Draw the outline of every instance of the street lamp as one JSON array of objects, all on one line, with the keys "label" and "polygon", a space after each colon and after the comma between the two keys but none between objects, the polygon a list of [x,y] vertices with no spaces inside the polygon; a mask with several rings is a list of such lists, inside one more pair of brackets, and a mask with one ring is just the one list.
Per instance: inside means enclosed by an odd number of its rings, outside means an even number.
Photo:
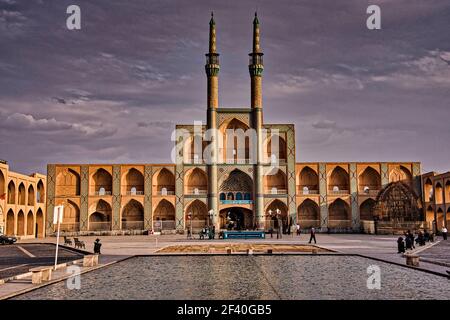
[{"label": "street lamp", "polygon": [[281,210],[277,208],[276,211],[276,217],[278,224],[277,235],[277,239],[280,238],[282,238],[282,228],[281,230],[282,226],[281,215]]},{"label": "street lamp", "polygon": [[208,228],[210,224],[214,224],[212,222],[214,221],[212,221],[214,214],[214,209],[213,211],[212,209],[208,211],[208,219],[209,217],[208,222]]},{"label": "street lamp", "polygon": [[188,217],[190,224],[188,236],[187,238],[190,239],[192,239],[192,212],[189,212],[188,215]]}]

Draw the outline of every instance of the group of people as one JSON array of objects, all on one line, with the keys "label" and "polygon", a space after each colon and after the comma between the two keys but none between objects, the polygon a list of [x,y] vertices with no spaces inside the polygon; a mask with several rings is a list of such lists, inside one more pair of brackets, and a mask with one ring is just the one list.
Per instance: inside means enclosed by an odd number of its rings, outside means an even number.
[{"label": "group of people", "polygon": [[[298,224],[293,225],[291,231],[292,235],[296,234],[298,236],[302,235],[301,234],[301,229],[300,224],[296,223]],[[316,231],[314,227],[311,227],[310,232],[310,237],[309,242],[310,244],[313,240],[315,244],[316,242]],[[271,236],[272,239],[273,237],[273,232],[274,230],[271,226],[269,229],[269,233]],[[277,239],[282,237],[281,232],[281,230],[277,230]]]},{"label": "group of people", "polygon": [[[414,233],[409,230],[404,234],[404,238],[401,236],[397,239],[398,253],[405,253],[406,250],[411,250],[415,249],[415,245],[424,246],[428,242],[434,242],[435,238],[435,234],[425,229],[423,232],[420,230],[417,235],[417,237],[415,237]],[[444,227],[442,230],[442,235],[444,240],[448,239],[447,238],[447,229]]]},{"label": "group of people", "polygon": [[204,239],[207,238],[210,240],[215,239],[215,234],[216,232],[214,224],[213,226],[208,226],[203,228],[200,233],[200,239]]}]

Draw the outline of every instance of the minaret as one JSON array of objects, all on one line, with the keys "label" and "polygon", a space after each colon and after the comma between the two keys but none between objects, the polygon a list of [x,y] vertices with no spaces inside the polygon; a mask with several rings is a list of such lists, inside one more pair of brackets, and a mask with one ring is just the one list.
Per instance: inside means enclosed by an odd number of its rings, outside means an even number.
[{"label": "minaret", "polygon": [[[220,67],[219,66],[219,55],[216,51],[216,34],[215,23],[213,13],[211,13],[211,19],[209,23],[210,27],[209,36],[209,51],[206,55],[206,62],[205,69],[207,77],[207,129],[214,129],[209,132],[217,132],[217,119],[218,97],[218,76]],[[212,139],[212,160],[207,164],[208,182],[208,210],[213,210],[214,214],[212,223],[218,228],[219,219],[217,189],[217,158],[218,152],[217,137],[213,136]]]},{"label": "minaret", "polygon": [[263,228],[265,219],[264,214],[263,181],[263,169],[262,164],[263,160],[262,139],[263,139],[262,134],[263,116],[262,111],[262,84],[263,62],[263,54],[260,48],[260,33],[258,17],[255,11],[255,17],[253,21],[253,49],[249,56],[249,70],[251,81],[251,95],[252,123],[253,127],[256,131],[257,140],[256,144],[256,163],[254,166],[254,170],[255,212],[255,217],[258,228]]}]

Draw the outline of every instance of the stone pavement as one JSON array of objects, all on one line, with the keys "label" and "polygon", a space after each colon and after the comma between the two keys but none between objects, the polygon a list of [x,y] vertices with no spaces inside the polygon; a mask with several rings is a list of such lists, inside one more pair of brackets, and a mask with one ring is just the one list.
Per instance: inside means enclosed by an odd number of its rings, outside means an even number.
[{"label": "stone pavement", "polygon": [[[114,263],[135,255],[147,255],[154,254],[162,248],[173,245],[213,244],[220,244],[241,243],[302,245],[308,243],[309,235],[303,234],[299,237],[291,235],[283,235],[283,239],[269,238],[263,239],[241,240],[237,239],[229,240],[187,240],[184,235],[116,236],[110,236],[100,237],[102,245],[102,254],[99,260],[99,266],[92,268],[82,268],[82,273]],[[318,246],[344,254],[356,254],[401,265],[406,265],[405,259],[402,254],[397,254],[397,236],[382,236],[355,234],[317,234]],[[416,247],[416,252],[428,262],[421,261],[419,269],[444,275],[449,268],[445,264],[450,262],[450,241],[441,241],[440,237],[436,243],[428,244],[424,247]],[[31,275],[26,275],[0,285],[0,299],[8,297],[15,293],[29,291],[43,285],[31,285]],[[56,243],[56,237],[50,237],[45,239],[36,239],[19,241],[16,245],[10,247],[6,250],[15,250],[21,257],[21,250],[17,251],[18,247],[27,248],[36,253],[43,250],[37,244]],[[69,278],[64,264],[53,275],[54,280],[46,285]],[[98,237],[79,237],[86,245],[86,251],[92,252],[94,240]],[[72,252],[63,248],[61,252]]]},{"label": "stone pavement", "polygon": [[439,243],[432,247],[419,253],[418,255],[425,260],[433,263],[442,265],[447,267],[448,270],[450,270],[450,240],[446,240],[446,241],[443,240],[439,242]]},{"label": "stone pavement", "polygon": [[57,269],[52,271],[52,280],[48,282],[37,285],[38,284],[32,284],[31,279],[31,273],[26,273],[20,276],[16,276],[14,280],[7,281],[7,282],[0,285],[0,300],[7,299],[16,295],[40,288],[69,278],[72,274],[68,271],[67,266],[76,265],[80,267],[80,274],[98,269],[110,265],[128,258],[130,256],[108,255],[103,255],[99,257],[99,265],[94,267],[83,267],[82,259],[77,260],[66,263],[58,264]]},{"label": "stone pavement", "polygon": [[[6,245],[0,246],[0,279],[4,279],[28,272],[30,268],[38,266],[54,265],[55,247],[53,244],[32,244],[34,243],[27,244],[21,243],[23,244],[11,245]],[[70,261],[82,258],[82,254],[74,251],[61,248],[58,255],[58,262],[61,263]]]}]

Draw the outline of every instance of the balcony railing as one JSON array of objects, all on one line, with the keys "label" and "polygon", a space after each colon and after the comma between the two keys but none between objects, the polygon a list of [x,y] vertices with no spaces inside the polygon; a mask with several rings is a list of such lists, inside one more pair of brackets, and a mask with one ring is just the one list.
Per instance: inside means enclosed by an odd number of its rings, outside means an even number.
[{"label": "balcony railing", "polygon": [[[61,223],[60,226],[60,231],[65,232],[77,232],[80,230],[79,225],[79,223]],[[57,225],[55,225],[55,232],[57,229]]]},{"label": "balcony railing", "polygon": [[144,195],[144,191],[126,191],[126,195],[130,196],[139,195]]},{"label": "balcony railing", "polygon": [[351,227],[351,221],[349,220],[330,220],[332,219],[328,220],[328,227],[333,228],[347,228]]},{"label": "balcony railing", "polygon": [[163,230],[171,230],[175,229],[176,223],[174,220],[157,220],[153,221],[153,230],[157,232],[159,232]]},{"label": "balcony railing", "polygon": [[122,221],[122,225],[121,229],[124,230],[144,230],[144,221]]},{"label": "balcony railing", "polygon": [[301,187],[297,189],[297,194],[302,195],[314,195],[319,194],[319,190],[307,189],[309,190],[303,190],[303,187]]},{"label": "balcony railing", "polygon": [[207,190],[205,189],[191,188],[189,188],[187,189],[185,194],[188,195],[207,195]]},{"label": "balcony railing", "polygon": [[267,195],[270,194],[287,194],[287,190],[285,189],[266,189],[264,193]]},{"label": "balcony railing", "polygon": [[335,194],[340,195],[345,194],[349,194],[349,190],[328,190],[328,193],[331,194]]},{"label": "balcony railing", "polygon": [[103,192],[99,191],[95,191],[93,192],[89,195],[94,196],[110,196],[112,193],[112,191],[103,191],[105,192],[101,191]]},{"label": "balcony railing", "polygon": [[253,204],[253,200],[220,200],[221,204]]},{"label": "balcony railing", "polygon": [[206,220],[198,219],[193,219],[192,221],[188,219],[186,219],[186,223],[185,227],[186,229],[190,229],[192,223],[192,230],[198,231],[208,225],[208,223]]},{"label": "balcony railing", "polygon": [[380,190],[377,189],[373,189],[365,190],[360,189],[359,192],[359,194],[364,195],[373,196],[377,196]]},{"label": "balcony railing", "polygon": [[167,191],[165,192],[161,191],[157,191],[156,190],[155,195],[163,196],[168,195],[175,195],[175,191]]},{"label": "balcony railing", "polygon": [[111,229],[111,222],[89,222],[89,231],[110,231]]}]

